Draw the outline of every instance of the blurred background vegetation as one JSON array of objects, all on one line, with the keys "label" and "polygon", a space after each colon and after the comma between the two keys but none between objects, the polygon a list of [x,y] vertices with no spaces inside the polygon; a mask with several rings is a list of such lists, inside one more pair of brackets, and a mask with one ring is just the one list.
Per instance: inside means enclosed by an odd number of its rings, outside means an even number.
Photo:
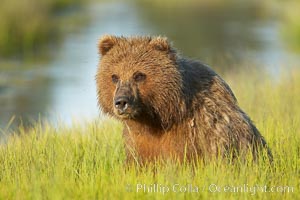
[{"label": "blurred background vegetation", "polygon": [[39,52],[41,47],[50,43],[57,38],[61,32],[59,17],[62,12],[66,12],[68,9],[81,6],[84,0],[41,0],[43,1],[35,0],[2,0],[0,10],[0,54],[2,58],[17,58],[27,59],[25,58]]},{"label": "blurred background vegetation", "polygon": [[94,77],[98,60],[97,49],[97,40],[102,34],[129,35],[163,35],[168,37],[180,51],[183,55],[201,60],[222,74],[241,70],[246,71],[254,68],[262,73],[270,73],[276,81],[281,71],[294,67],[299,67],[300,59],[300,0],[268,0],[264,1],[252,0],[188,0],[184,1],[174,0],[161,1],[157,0],[100,1],[92,0],[2,0],[0,7],[0,128],[7,127],[12,118],[14,122],[28,123],[32,120],[45,117],[49,119],[60,118],[64,121],[70,121],[74,118],[93,118],[98,116],[98,110],[96,100]]}]

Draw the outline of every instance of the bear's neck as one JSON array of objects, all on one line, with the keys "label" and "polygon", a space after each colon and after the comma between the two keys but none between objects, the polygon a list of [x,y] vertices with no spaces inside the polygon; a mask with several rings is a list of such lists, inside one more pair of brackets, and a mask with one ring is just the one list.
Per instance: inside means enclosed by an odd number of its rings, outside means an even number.
[{"label": "bear's neck", "polygon": [[168,158],[173,157],[177,159],[184,160],[185,151],[191,149],[191,153],[187,156],[188,160],[190,157],[192,158],[195,152],[194,147],[187,138],[188,127],[184,126],[183,130],[181,126],[173,125],[169,130],[165,130],[161,127],[154,127],[150,125],[146,125],[140,122],[127,120],[124,124],[123,136],[125,140],[127,150],[129,157],[136,154],[132,154],[132,150],[136,151],[137,155],[144,161],[149,160],[155,160],[159,158]]},{"label": "bear's neck", "polygon": [[155,136],[159,137],[166,131],[161,125],[159,121],[137,120],[126,120],[125,123],[126,127],[131,134],[137,135],[141,134],[148,135],[148,134],[155,137]]}]

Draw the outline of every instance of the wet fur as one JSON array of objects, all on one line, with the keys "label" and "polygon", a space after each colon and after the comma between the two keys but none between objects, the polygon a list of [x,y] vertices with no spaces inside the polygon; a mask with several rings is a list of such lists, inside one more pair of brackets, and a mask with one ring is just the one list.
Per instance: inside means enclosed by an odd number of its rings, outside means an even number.
[{"label": "wet fur", "polygon": [[[268,152],[270,159],[272,156],[264,139],[247,115],[241,110],[233,93],[228,85],[210,68],[199,62],[182,58],[178,54],[169,43],[166,38],[158,37],[126,37],[104,36],[99,42],[99,51],[102,56],[96,78],[99,104],[103,112],[120,119],[124,124],[123,136],[125,140],[128,161],[135,160],[142,163],[160,158],[172,158],[181,160],[185,159],[192,160],[196,158],[210,158],[220,156],[243,156],[250,151],[255,159],[262,148]],[[125,119],[115,114],[113,104],[114,98],[120,88],[127,88],[126,94],[132,96],[133,100],[132,115]],[[146,76],[146,80],[137,84],[132,77],[135,72],[143,72]],[[112,74],[117,74],[120,78],[119,83],[115,84],[111,81]]]}]

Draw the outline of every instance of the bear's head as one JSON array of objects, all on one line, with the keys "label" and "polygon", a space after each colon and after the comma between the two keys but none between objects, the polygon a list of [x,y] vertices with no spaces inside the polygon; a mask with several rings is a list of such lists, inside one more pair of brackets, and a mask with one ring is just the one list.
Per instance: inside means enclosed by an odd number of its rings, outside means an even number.
[{"label": "bear's head", "polygon": [[138,122],[147,122],[156,123],[164,129],[167,129],[180,120],[184,111],[182,78],[177,63],[177,53],[172,47],[165,37],[118,37],[109,35],[105,35],[100,40],[98,46],[101,59],[96,77],[98,97],[98,102],[103,112],[122,120],[134,120]]}]

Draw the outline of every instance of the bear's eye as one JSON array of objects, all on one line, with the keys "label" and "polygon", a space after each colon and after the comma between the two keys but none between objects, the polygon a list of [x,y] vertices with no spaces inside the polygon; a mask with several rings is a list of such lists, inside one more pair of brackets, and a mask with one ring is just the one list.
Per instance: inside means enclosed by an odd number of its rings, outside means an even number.
[{"label": "bear's eye", "polygon": [[136,72],[133,77],[136,82],[140,82],[146,79],[146,75],[145,74],[140,72]]},{"label": "bear's eye", "polygon": [[117,83],[119,81],[119,77],[117,75],[113,74],[112,77],[112,81],[113,83]]}]

